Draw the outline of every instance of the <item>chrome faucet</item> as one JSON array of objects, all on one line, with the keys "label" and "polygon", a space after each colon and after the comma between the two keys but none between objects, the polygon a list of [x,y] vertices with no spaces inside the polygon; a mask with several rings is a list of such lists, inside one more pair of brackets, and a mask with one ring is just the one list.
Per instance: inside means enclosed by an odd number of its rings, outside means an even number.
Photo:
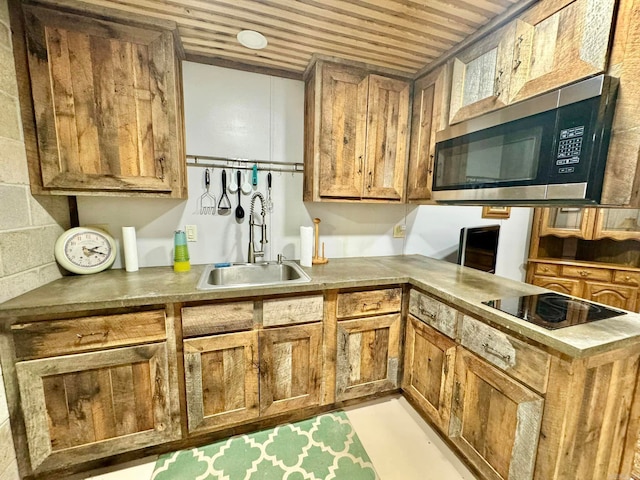
[{"label": "chrome faucet", "polygon": [[[265,215],[266,215],[265,208],[265,200],[263,196],[259,191],[253,194],[251,199],[251,203],[249,219],[249,229],[250,227],[249,235],[248,258],[248,263],[255,263],[258,256],[264,258],[265,253],[264,250],[264,245],[268,243],[267,236],[266,222]],[[261,228],[260,250],[256,251],[254,246],[253,229],[254,226],[260,226]],[[255,211],[254,213],[255,202],[258,197],[261,202],[261,214],[262,219],[261,223],[255,223]]]}]

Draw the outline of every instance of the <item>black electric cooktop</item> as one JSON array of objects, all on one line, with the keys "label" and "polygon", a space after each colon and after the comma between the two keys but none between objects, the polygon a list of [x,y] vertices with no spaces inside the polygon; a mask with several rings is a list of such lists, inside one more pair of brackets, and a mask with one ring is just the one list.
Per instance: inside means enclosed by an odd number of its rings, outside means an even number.
[{"label": "black electric cooktop", "polygon": [[521,319],[551,330],[582,324],[626,314],[626,312],[621,311],[555,293],[545,293],[543,294],[505,298],[483,302],[485,304]]}]

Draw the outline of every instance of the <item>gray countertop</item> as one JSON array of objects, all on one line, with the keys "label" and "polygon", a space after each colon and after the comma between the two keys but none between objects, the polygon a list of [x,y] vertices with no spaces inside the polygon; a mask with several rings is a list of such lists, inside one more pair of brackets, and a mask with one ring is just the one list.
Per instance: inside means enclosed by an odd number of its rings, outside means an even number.
[{"label": "gray countertop", "polygon": [[174,273],[171,267],[152,267],[129,273],[124,270],[110,270],[94,275],[65,277],[13,299],[0,305],[0,319],[134,306],[234,298],[298,292],[302,293],[330,289],[409,283],[463,310],[572,357],[582,357],[640,343],[640,315],[632,314],[552,331],[521,320],[482,304],[486,300],[539,293],[547,291],[538,287],[418,255],[332,259],[329,263],[304,269],[312,279],[309,283],[245,288],[228,288],[205,291],[196,290],[196,285],[204,266],[193,266],[190,272]]}]

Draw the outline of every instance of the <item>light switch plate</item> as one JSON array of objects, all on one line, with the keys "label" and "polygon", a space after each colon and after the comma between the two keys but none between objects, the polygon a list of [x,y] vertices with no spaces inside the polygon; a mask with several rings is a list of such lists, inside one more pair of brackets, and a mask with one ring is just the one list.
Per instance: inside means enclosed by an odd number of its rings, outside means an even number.
[{"label": "light switch plate", "polygon": [[195,225],[185,225],[186,237],[188,242],[196,242],[197,240],[197,226]]},{"label": "light switch plate", "polygon": [[406,225],[399,224],[394,226],[393,235],[394,238],[405,238],[406,229]]}]

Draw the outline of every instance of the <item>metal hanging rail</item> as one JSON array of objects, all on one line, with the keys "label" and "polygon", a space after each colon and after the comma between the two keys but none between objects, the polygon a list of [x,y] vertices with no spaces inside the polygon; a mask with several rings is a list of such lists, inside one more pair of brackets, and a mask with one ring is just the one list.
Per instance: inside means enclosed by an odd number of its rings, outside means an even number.
[{"label": "metal hanging rail", "polygon": [[238,158],[229,158],[208,156],[192,155],[186,155],[187,161],[187,166],[229,168],[243,170],[252,170],[254,164],[258,166],[258,170],[263,171],[299,173],[303,172],[304,168],[302,163],[291,163],[275,161],[257,160]]}]

